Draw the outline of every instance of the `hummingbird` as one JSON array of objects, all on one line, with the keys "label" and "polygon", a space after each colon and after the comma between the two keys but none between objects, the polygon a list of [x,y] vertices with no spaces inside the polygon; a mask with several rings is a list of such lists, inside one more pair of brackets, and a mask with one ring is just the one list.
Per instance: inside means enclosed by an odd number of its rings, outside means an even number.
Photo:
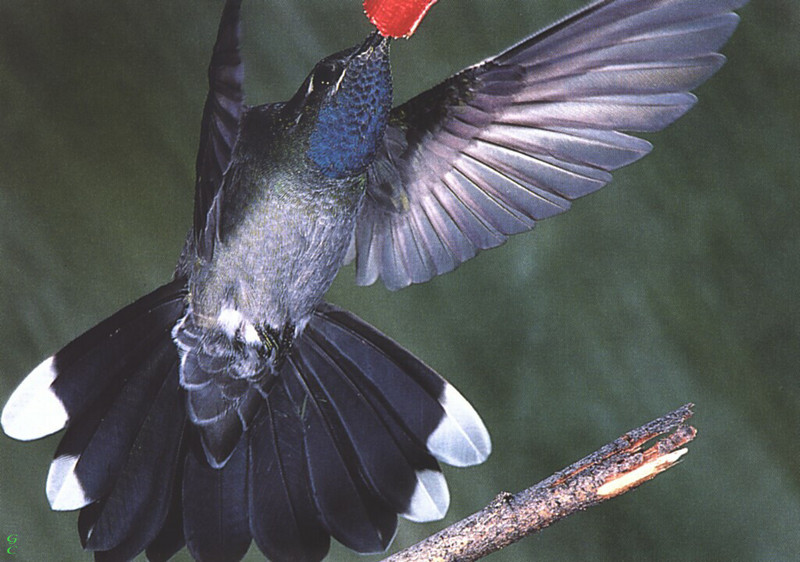
[{"label": "hummingbird", "polygon": [[11,395],[2,413],[2,428],[9,437],[30,441],[65,429],[47,475],[46,495],[53,510],[77,510],[80,541],[100,561],[129,560],[144,551],[150,560],[166,560],[185,546],[197,561],[241,560],[253,541],[268,558],[277,561],[319,561],[328,553],[331,538],[359,553],[386,551],[395,535],[398,515],[416,522],[442,519],[451,499],[439,463],[462,467],[483,463],[492,451],[489,433],[473,407],[450,383],[397,343],[355,315],[323,300],[340,268],[352,262],[359,285],[382,281],[390,291],[426,281],[570,208],[571,202],[608,184],[612,172],[647,155],[652,145],[631,133],[658,131],[679,118],[697,102],[691,91],[715,73],[726,59],[718,52],[736,28],[741,0],[600,0],[393,108],[390,39],[375,31],[359,44],[320,60],[289,101],[250,106],[244,102],[240,31],[241,0],[226,0],[211,58],[197,159],[193,222],[171,281],[107,318],[34,368]]}]

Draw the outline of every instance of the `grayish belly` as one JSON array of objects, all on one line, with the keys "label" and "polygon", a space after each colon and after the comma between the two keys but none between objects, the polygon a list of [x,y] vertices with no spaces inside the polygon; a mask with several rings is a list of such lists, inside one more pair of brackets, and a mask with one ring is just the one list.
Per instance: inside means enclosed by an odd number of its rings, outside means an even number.
[{"label": "grayish belly", "polygon": [[337,193],[330,190],[314,193],[273,193],[254,202],[237,224],[215,247],[214,259],[202,276],[204,280],[194,297],[194,312],[210,319],[216,318],[222,308],[235,308],[250,322],[280,328],[289,323],[302,327],[329,288],[344,260],[351,238],[362,193],[352,189],[347,193]]}]

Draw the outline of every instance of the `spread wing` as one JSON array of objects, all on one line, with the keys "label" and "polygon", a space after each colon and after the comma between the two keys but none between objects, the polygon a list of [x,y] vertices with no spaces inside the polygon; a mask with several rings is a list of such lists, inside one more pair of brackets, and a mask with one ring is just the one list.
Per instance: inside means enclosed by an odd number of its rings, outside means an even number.
[{"label": "spread wing", "polygon": [[620,131],[646,132],[660,130],[685,113],[697,100],[690,92],[721,67],[725,58],[716,52],[726,41],[739,21],[733,10],[748,0],[600,0],[494,57],[464,70],[393,110],[382,150],[369,172],[367,194],[357,225],[350,257],[355,256],[357,283],[367,285],[381,277],[388,288],[397,289],[448,272],[483,249],[501,245],[508,236],[531,229],[537,221],[568,210],[572,200],[599,189],[611,180],[611,171],[636,161],[652,149],[648,142]]},{"label": "spread wing", "polygon": [[238,134],[239,122],[244,107],[243,80],[244,69],[240,53],[240,12],[241,0],[228,0],[224,7],[208,71],[209,89],[204,108],[201,126],[200,143],[196,163],[196,183],[193,231],[196,250],[199,256],[207,260],[211,258],[219,214],[219,204],[213,204],[221,186],[223,176],[230,162],[232,150]]}]

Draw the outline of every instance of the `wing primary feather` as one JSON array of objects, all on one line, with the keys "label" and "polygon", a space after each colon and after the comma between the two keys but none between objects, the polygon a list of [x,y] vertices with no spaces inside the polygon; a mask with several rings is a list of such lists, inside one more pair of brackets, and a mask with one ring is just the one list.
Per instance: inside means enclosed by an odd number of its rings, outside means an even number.
[{"label": "wing primary feather", "polygon": [[244,108],[243,79],[244,74],[239,42],[241,0],[227,0],[224,6],[208,71],[209,90],[204,107],[201,123],[200,140],[196,162],[196,178],[193,232],[196,252],[204,259],[211,259],[216,236],[219,214],[215,199],[219,196],[223,177],[230,163],[233,147],[238,134],[239,121]]},{"label": "wing primary feather", "polygon": [[652,145],[643,139],[614,131],[595,129],[573,129],[560,127],[536,128],[498,123],[481,133],[480,139],[500,146],[504,146],[534,156],[547,155],[559,161],[591,166],[605,170],[611,171],[636,161],[649,153],[652,149]]},{"label": "wing primary feather", "polygon": [[[570,205],[564,198],[572,200],[592,192],[602,187],[611,180],[611,175],[606,171],[593,166],[560,161],[547,155],[540,156],[534,153],[526,153],[512,148],[478,140],[476,148],[467,153],[474,159],[503,175],[523,184],[536,195],[564,210]],[[537,220],[544,217],[534,216]]]}]

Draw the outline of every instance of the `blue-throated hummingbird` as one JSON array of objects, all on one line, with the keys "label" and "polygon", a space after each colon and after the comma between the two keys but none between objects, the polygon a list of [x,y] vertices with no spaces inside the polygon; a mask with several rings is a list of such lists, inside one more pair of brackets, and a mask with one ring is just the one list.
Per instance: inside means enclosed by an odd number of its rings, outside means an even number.
[{"label": "blue-throated hummingbird", "polygon": [[383,551],[394,537],[398,514],[417,522],[443,518],[450,498],[438,462],[467,467],[485,461],[491,449],[488,433],[472,406],[447,382],[408,351],[355,316],[322,300],[341,266],[353,260],[360,285],[382,280],[391,290],[427,280],[569,208],[571,201],[605,186],[614,170],[647,155],[651,144],[627,133],[660,130],[687,111],[696,99],[688,92],[711,76],[725,60],[717,51],[734,30],[742,0],[601,0],[393,109],[388,39],[374,32],[363,43],[320,60],[289,102],[245,107],[239,40],[240,0],[227,0],[212,56],[197,164],[194,219],[172,281],[106,319],[37,366],[11,396],[2,414],[3,430],[12,437],[28,441],[66,428],[47,477],[47,496],[54,510],[80,509],[79,530],[83,544],[101,560],[125,560],[145,551],[151,560],[165,560],[186,544],[197,560],[239,560],[253,541],[274,560],[320,560],[328,552],[330,537],[359,552]]}]

